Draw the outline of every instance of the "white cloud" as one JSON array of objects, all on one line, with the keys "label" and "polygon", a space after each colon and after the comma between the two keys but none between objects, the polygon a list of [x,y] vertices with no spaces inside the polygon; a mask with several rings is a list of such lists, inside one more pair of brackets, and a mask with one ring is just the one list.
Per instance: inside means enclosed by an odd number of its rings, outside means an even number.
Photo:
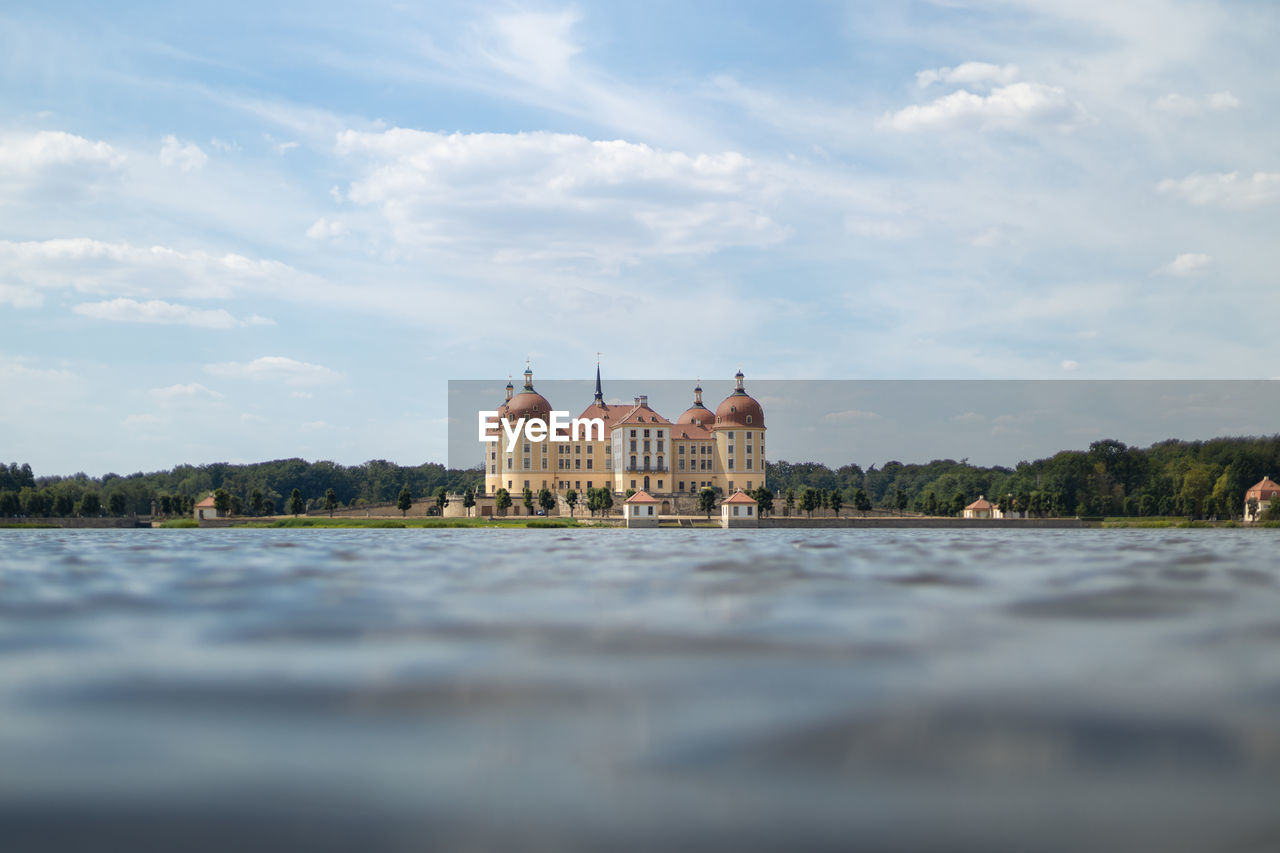
[{"label": "white cloud", "polygon": [[1062,89],[1041,84],[1021,82],[993,89],[987,96],[963,90],[951,93],[924,105],[913,105],[883,116],[878,123],[880,127],[903,132],[955,129],[959,128],[987,130],[1012,129],[1027,125],[1067,127],[1084,121],[1085,113],[1082,107],[1067,97]]},{"label": "white cloud", "polygon": [[163,138],[160,154],[160,162],[167,167],[175,167],[183,171],[200,170],[206,163],[209,157],[194,143],[181,143],[174,135],[168,135]]},{"label": "white cloud", "polygon": [[917,228],[913,224],[884,220],[863,218],[850,216],[845,218],[845,229],[847,233],[857,236],[883,240],[899,240],[913,236],[916,232]]},{"label": "white cloud", "polygon": [[939,83],[965,85],[988,83],[1010,84],[1019,77],[1019,68],[1015,65],[1000,66],[988,63],[970,61],[955,67],[946,67],[919,71],[916,75],[917,85],[922,88]]},{"label": "white cloud", "polygon": [[327,219],[322,217],[311,225],[306,232],[306,237],[316,240],[330,239],[340,236],[346,232],[346,225],[340,221]]},{"label": "white cloud", "polygon": [[366,158],[368,171],[345,194],[352,203],[379,206],[400,242],[422,249],[479,252],[504,263],[562,262],[589,259],[614,267],[647,256],[709,253],[730,246],[760,246],[777,244],[786,234],[764,210],[765,181],[757,165],[739,153],[688,154],[620,140],[596,141],[577,135],[542,132],[522,133],[443,134],[395,128],[381,133],[346,131],[338,136],[337,149],[344,156]]},{"label": "white cloud", "polygon": [[125,158],[110,145],[101,141],[92,141],[79,136],[60,131],[41,131],[31,134],[13,134],[0,137],[0,172],[28,174],[55,167],[84,166],[107,169],[114,169],[123,165]]},{"label": "white cloud", "polygon": [[233,140],[229,141],[214,137],[209,140],[210,146],[223,153],[236,153],[241,151],[241,146]]},{"label": "white cloud", "polygon": [[39,307],[43,302],[43,294],[31,287],[11,285],[0,283],[0,304],[8,303],[15,308],[32,308]]},{"label": "white cloud", "polygon": [[274,261],[253,259],[237,254],[216,255],[200,251],[179,250],[163,246],[140,247],[124,243],[112,243],[83,238],[69,238],[40,241],[14,242],[0,240],[0,265],[14,284],[40,288],[70,288],[82,293],[144,297],[227,298],[242,290],[278,290],[298,284],[303,276],[287,265]]},{"label": "white cloud", "polygon": [[151,389],[150,394],[155,399],[165,402],[202,399],[219,399],[225,396],[220,393],[212,390],[199,383],[180,383],[165,387]]},{"label": "white cloud", "polygon": [[571,39],[572,29],[579,19],[578,13],[567,10],[556,13],[520,12],[492,16],[492,32],[497,36],[497,44],[489,45],[486,51],[491,61],[514,75],[521,76],[531,75],[544,83],[558,81],[568,73],[571,61],[580,51],[580,47]]},{"label": "white cloud", "polygon": [[845,423],[853,423],[880,420],[881,416],[875,412],[858,410],[845,410],[847,411],[832,412],[824,414],[820,418],[821,422],[838,424]]},{"label": "white cloud", "polygon": [[142,413],[129,415],[123,419],[122,424],[127,427],[134,428],[144,428],[160,426],[166,421],[158,415],[148,413]]},{"label": "white cloud", "polygon": [[1164,179],[1156,186],[1159,192],[1175,196],[1191,204],[1241,208],[1264,204],[1280,198],[1280,173],[1255,172],[1252,176],[1242,176],[1237,172],[1224,173],[1193,174],[1181,179]]},{"label": "white cloud", "polygon": [[281,356],[269,356],[256,359],[250,362],[228,362],[205,365],[205,370],[212,375],[228,378],[280,382],[291,385],[314,385],[331,383],[341,378],[341,374],[324,366],[304,362]]},{"label": "white cloud", "polygon": [[1223,91],[1202,96],[1188,96],[1175,93],[1166,94],[1155,101],[1152,108],[1158,111],[1183,116],[1194,116],[1209,112],[1220,112],[1237,109],[1241,102],[1229,91]]},{"label": "white cloud", "polygon": [[1190,276],[1200,273],[1211,264],[1213,259],[1210,255],[1201,253],[1183,253],[1178,255],[1170,262],[1161,267],[1157,272],[1168,275],[1183,277]]},{"label": "white cloud", "polygon": [[142,302],[126,298],[116,299],[93,303],[83,303],[73,306],[73,311],[83,316],[115,322],[125,322],[168,325],[187,325],[204,328],[226,329],[235,327],[238,323],[230,313],[222,309],[205,310],[158,300]]},{"label": "white cloud", "polygon": [[1060,366],[1063,371],[1072,372],[1078,370],[1080,365],[1077,361],[1068,359],[1061,362]]},{"label": "white cloud", "polygon": [[111,321],[161,325],[183,325],[211,329],[229,329],[249,324],[258,325],[264,318],[254,317],[257,322],[237,320],[230,312],[223,309],[201,309],[156,299],[143,302],[127,298],[117,298],[100,302],[76,304],[72,309],[75,313],[96,319]]}]

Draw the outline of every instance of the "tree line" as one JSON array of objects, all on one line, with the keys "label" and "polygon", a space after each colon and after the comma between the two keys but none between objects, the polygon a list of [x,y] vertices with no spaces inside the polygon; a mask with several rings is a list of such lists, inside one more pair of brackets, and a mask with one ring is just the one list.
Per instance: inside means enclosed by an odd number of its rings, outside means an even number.
[{"label": "tree line", "polygon": [[80,515],[149,515],[154,507],[160,515],[191,515],[197,502],[212,493],[224,492],[227,511],[260,515],[291,511],[295,489],[303,503],[298,512],[325,508],[331,491],[334,506],[357,506],[397,502],[401,490],[407,487],[413,495],[425,496],[437,493],[442,488],[452,495],[483,486],[481,469],[448,469],[436,463],[404,467],[382,459],[347,467],[330,461],[307,462],[299,457],[251,464],[213,463],[199,466],[183,465],[157,472],[91,477],[81,472],[68,476],[36,476],[29,464],[0,464],[0,516],[61,517]]},{"label": "tree line", "polygon": [[777,494],[795,493],[798,500],[804,488],[823,494],[839,493],[843,505],[857,507],[862,496],[873,508],[900,512],[909,510],[932,515],[955,515],[980,495],[1006,509],[1038,516],[1183,516],[1195,518],[1230,518],[1242,515],[1245,491],[1265,476],[1280,473],[1280,434],[1267,437],[1227,437],[1201,441],[1166,440],[1142,449],[1113,439],[1094,441],[1087,450],[1066,450],[1040,460],[1019,462],[1015,467],[969,465],[967,460],[935,460],[921,465],[894,461],[864,470],[855,464],[832,469],[819,463],[771,462],[767,468],[769,487]]},{"label": "tree line", "polygon": [[[1019,462],[1015,467],[969,465],[966,459],[907,464],[896,461],[863,469],[854,463],[833,469],[820,463],[769,462],[767,496],[757,488],[754,498],[770,505],[776,495],[794,512],[837,506],[858,510],[916,511],[932,515],[956,514],[980,494],[1005,509],[1037,515],[1237,517],[1243,512],[1245,489],[1268,475],[1280,476],[1280,434],[1267,437],[1228,437],[1202,441],[1166,440],[1141,449],[1112,439],[1096,441],[1086,450],[1066,450],[1040,460]],[[36,477],[29,464],[0,464],[0,516],[147,515],[154,504],[161,515],[188,515],[198,500],[221,489],[232,513],[271,514],[296,510],[295,489],[303,510],[399,503],[405,490],[412,496],[478,493],[484,488],[481,469],[448,469],[436,463],[405,467],[380,459],[352,466],[293,458],[250,464],[215,463],[148,473]],[[607,488],[574,495],[570,507],[582,506],[593,514],[610,510],[614,498]],[[534,506],[549,510],[556,502],[551,493],[506,494],[501,513],[518,498],[530,512]]]}]

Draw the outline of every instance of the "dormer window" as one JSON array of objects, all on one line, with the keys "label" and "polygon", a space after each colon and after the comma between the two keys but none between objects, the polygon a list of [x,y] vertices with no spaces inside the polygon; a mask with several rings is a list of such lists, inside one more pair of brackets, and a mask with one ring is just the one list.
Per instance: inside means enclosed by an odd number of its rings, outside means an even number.
[{"label": "dormer window", "polygon": [[747,414],[746,419],[746,423],[751,425],[752,421],[752,416]]}]

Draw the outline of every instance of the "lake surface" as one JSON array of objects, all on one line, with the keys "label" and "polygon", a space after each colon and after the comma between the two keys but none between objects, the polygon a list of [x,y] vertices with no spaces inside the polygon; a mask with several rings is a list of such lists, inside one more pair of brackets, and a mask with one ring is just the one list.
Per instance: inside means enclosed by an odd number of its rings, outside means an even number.
[{"label": "lake surface", "polygon": [[1280,834],[1280,537],[1266,530],[777,530],[763,531],[483,530],[0,530],[0,844],[6,850],[44,849],[625,850],[1279,850]]}]

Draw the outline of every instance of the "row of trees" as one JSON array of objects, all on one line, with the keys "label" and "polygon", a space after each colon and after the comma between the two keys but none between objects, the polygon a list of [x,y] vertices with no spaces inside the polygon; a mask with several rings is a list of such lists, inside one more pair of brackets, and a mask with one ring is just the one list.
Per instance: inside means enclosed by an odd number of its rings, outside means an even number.
[{"label": "row of trees", "polygon": [[[1039,515],[1178,515],[1196,517],[1228,517],[1242,514],[1245,489],[1268,474],[1280,473],[1280,435],[1191,442],[1169,440],[1139,449],[1111,439],[1092,443],[1087,451],[1063,451],[1047,458],[1006,467],[969,465],[966,459],[913,464],[892,461],[880,467],[843,466],[833,469],[819,463],[773,462],[768,467],[769,492],[788,499],[787,508],[810,513],[837,503],[864,512],[872,509],[954,515],[980,494],[1008,509]],[[353,466],[294,458],[246,465],[216,463],[149,473],[36,477],[29,464],[0,464],[0,515],[150,514],[154,500],[160,514],[188,514],[194,502],[219,489],[226,493],[228,511],[263,515],[292,510],[293,495],[306,496],[303,510],[400,502],[406,489],[412,495],[475,494],[483,479],[480,469],[447,469],[434,463],[406,468],[380,459]],[[555,495],[526,491],[519,496],[528,510],[554,507]],[[607,510],[598,494],[593,508],[591,493],[608,490],[586,490],[586,504],[593,513]],[[572,489],[564,495],[572,513],[584,498]]]},{"label": "row of trees", "polygon": [[1168,440],[1141,449],[1110,439],[1094,442],[1087,451],[1063,451],[1044,459],[1019,463],[1014,468],[972,466],[965,460],[935,460],[926,464],[905,464],[895,461],[865,470],[854,464],[834,469],[817,463],[770,462],[767,473],[771,489],[794,492],[798,499],[803,488],[841,494],[844,503],[857,507],[859,489],[874,508],[901,512],[909,509],[930,514],[956,514],[980,494],[1007,509],[1041,515],[1237,517],[1243,513],[1245,490],[1264,476],[1280,472],[1280,435],[1265,437],[1219,438],[1207,441]]}]

